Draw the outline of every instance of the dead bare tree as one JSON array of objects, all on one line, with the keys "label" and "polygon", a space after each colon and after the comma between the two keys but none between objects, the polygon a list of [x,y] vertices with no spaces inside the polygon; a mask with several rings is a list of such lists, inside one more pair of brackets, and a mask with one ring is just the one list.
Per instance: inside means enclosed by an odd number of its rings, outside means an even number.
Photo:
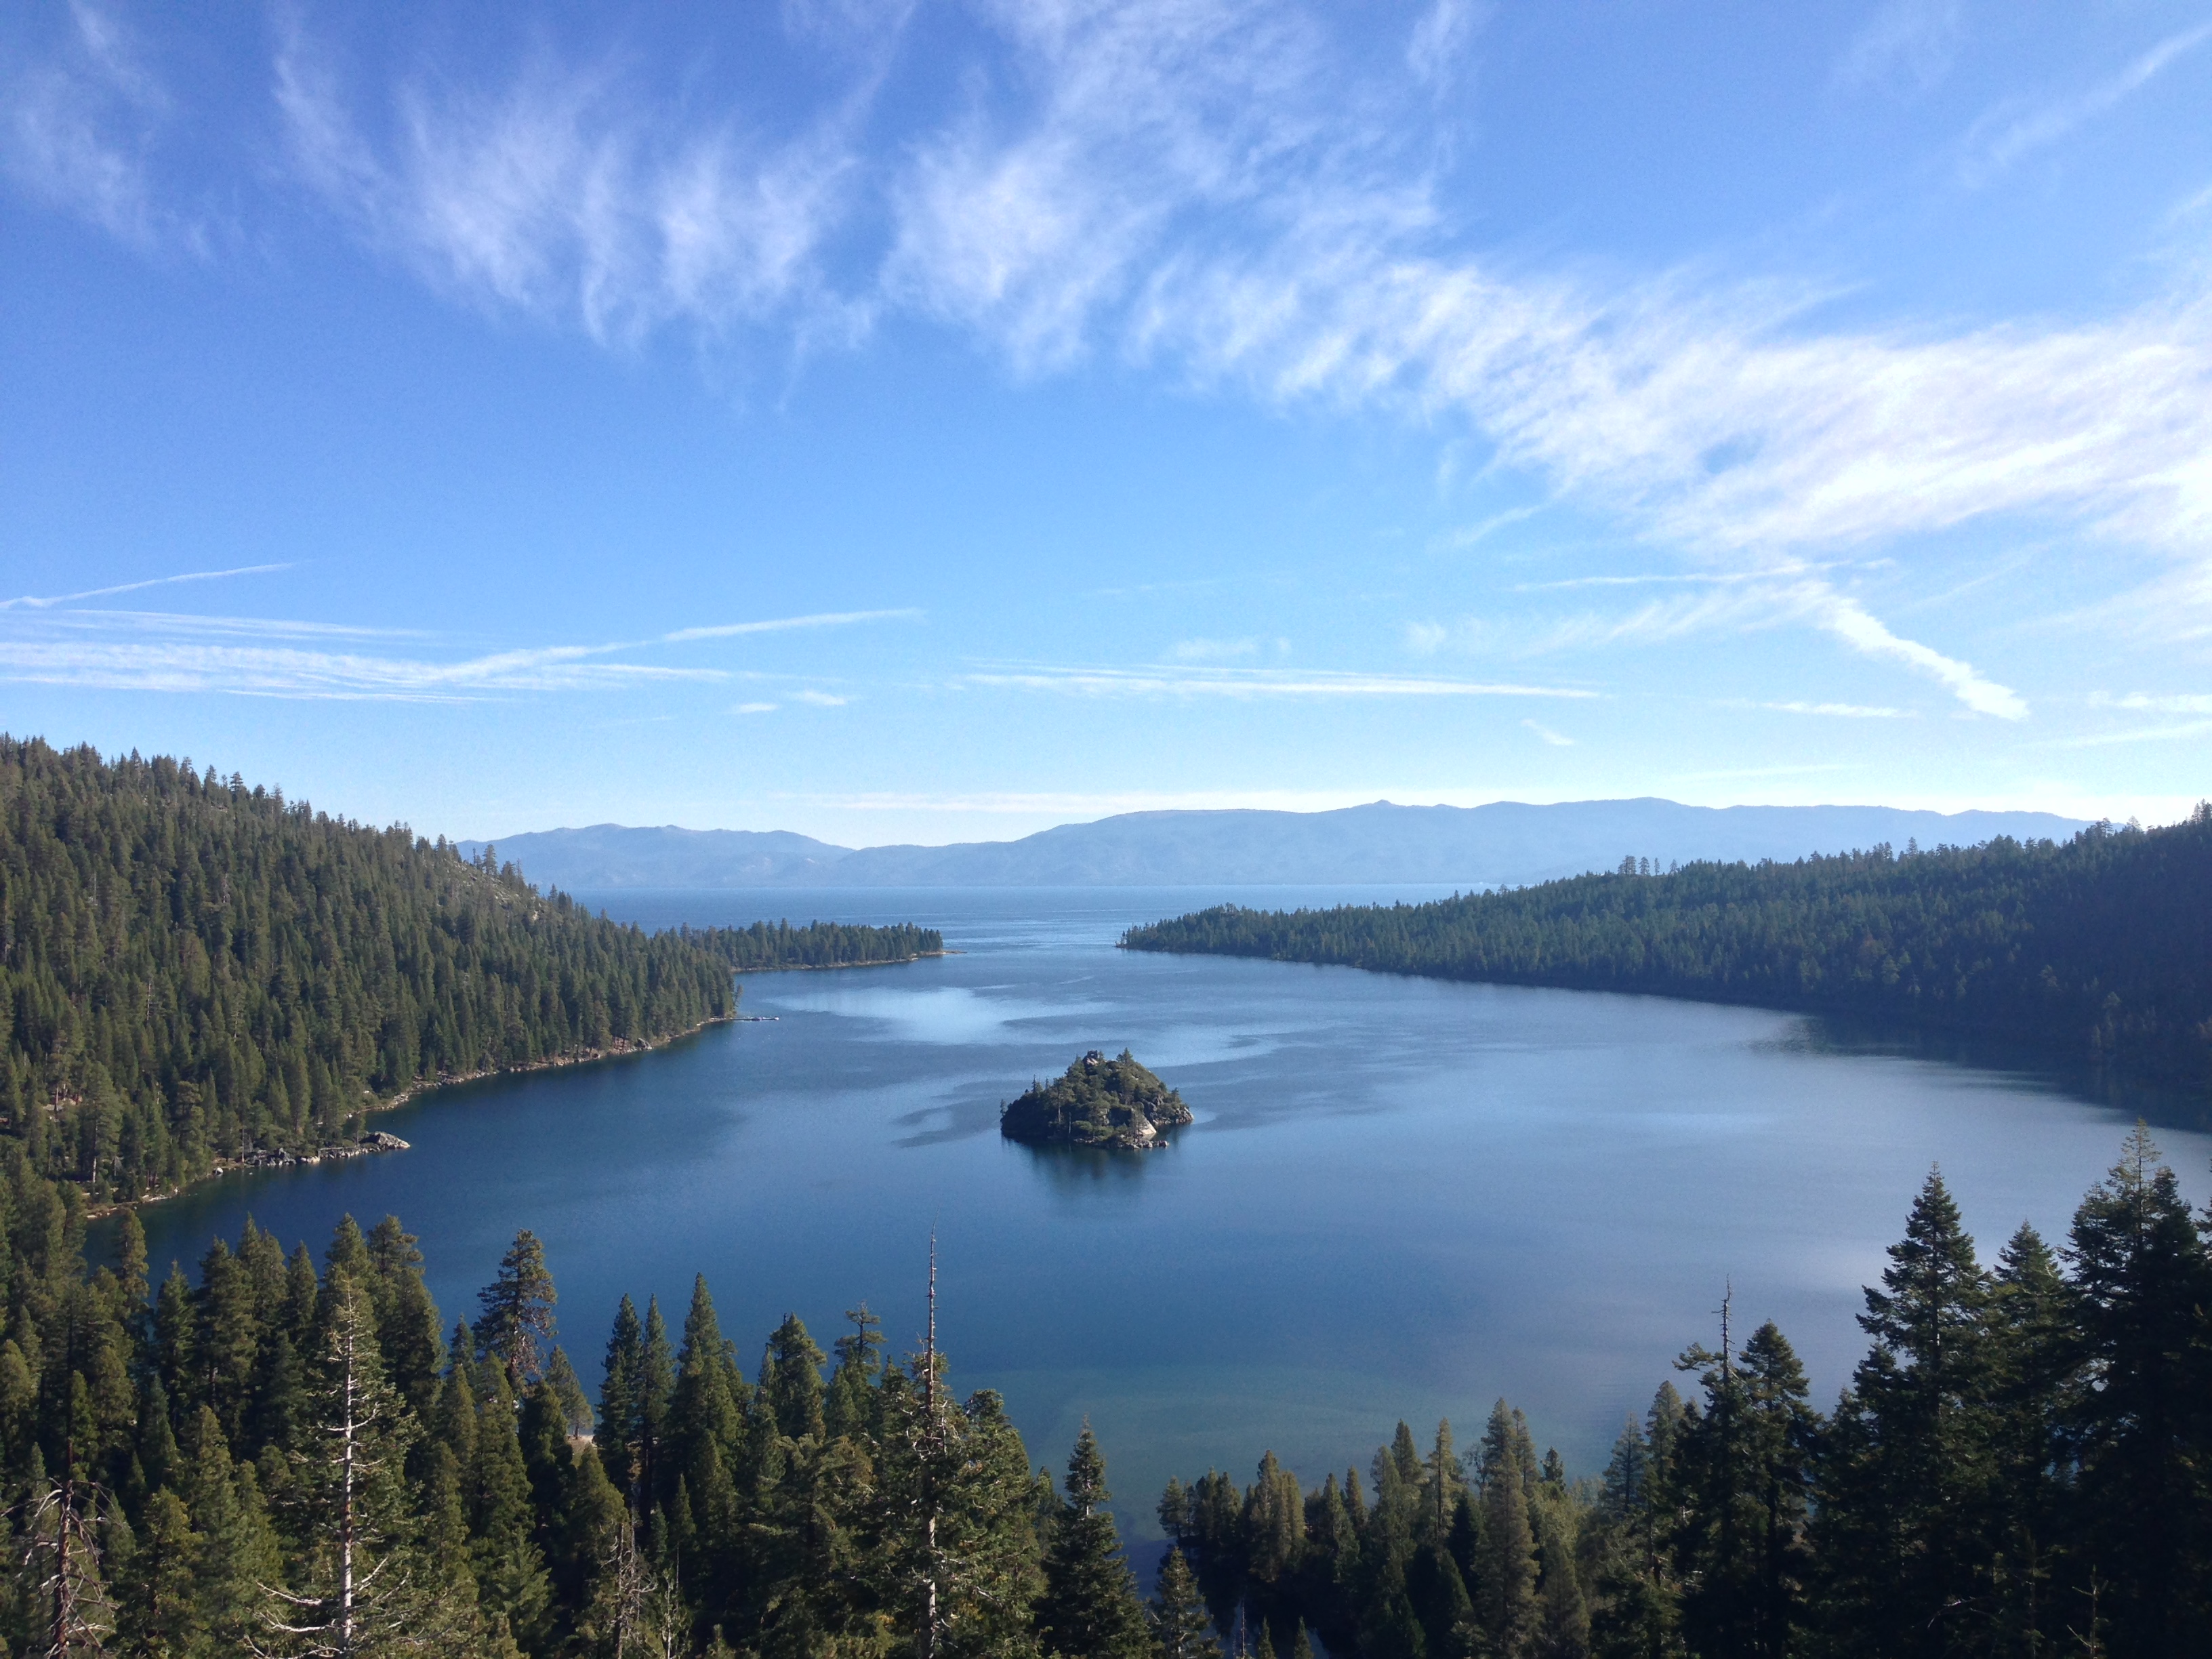
[{"label": "dead bare tree", "polygon": [[331,1286],[336,1294],[325,1350],[323,1419],[316,1427],[323,1445],[295,1456],[306,1502],[305,1534],[312,1541],[302,1586],[264,1585],[269,1601],[261,1637],[249,1642],[257,1659],[361,1659],[437,1650],[458,1633],[445,1595],[405,1547],[406,1513],[398,1490],[398,1468],[412,1425],[404,1407],[383,1380],[367,1297],[341,1275]]},{"label": "dead bare tree", "polygon": [[25,1563],[32,1586],[47,1611],[42,1620],[44,1644],[31,1650],[40,1659],[77,1659],[106,1653],[105,1640],[114,1632],[114,1611],[100,1572],[100,1553],[94,1530],[107,1496],[100,1486],[76,1480],[73,1474],[51,1486],[28,1508],[25,1528]]}]

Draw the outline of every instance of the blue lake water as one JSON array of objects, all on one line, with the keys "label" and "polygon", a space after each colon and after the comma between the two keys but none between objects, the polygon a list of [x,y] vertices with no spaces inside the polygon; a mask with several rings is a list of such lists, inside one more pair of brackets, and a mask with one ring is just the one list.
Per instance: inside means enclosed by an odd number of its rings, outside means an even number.
[{"label": "blue lake water", "polygon": [[[377,1119],[414,1150],[322,1168],[229,1176],[143,1212],[156,1274],[253,1218],[319,1253],[338,1217],[397,1215],[420,1237],[447,1322],[466,1314],[518,1227],[539,1233],[561,1287],[563,1340],[592,1384],[617,1297],[656,1294],[678,1326],[695,1271],[707,1273],[726,1329],[748,1352],[791,1310],[828,1346],[845,1310],[866,1299],[900,1348],[918,1340],[930,1230],[940,1241],[940,1334],[961,1385],[1000,1389],[1038,1461],[1058,1466],[1085,1417],[1100,1433],[1123,1515],[1140,1534],[1167,1475],[1251,1468],[1271,1448],[1309,1480],[1367,1457],[1403,1416],[1425,1437],[1446,1415],[1469,1437],[1498,1395],[1510,1397],[1578,1473],[1598,1467],[1625,1414],[1642,1408],[1686,1343],[1714,1338],[1723,1289],[1732,1283],[1738,1328],[1773,1317],[1801,1351],[1826,1407],[1864,1348],[1853,1317],[1929,1167],[1939,1163],[1989,1255],[2023,1218],[2058,1240],[2080,1196],[2114,1161],[2130,1115],[2041,1073],[1885,1053],[1790,1015],[1631,997],[1454,984],[1295,965],[1117,951],[1124,927],[1229,897],[1264,905],[1376,898],[1379,891],[1080,890],[599,894],[591,901],[650,926],[816,918],[935,925],[961,954],[896,968],[746,976],[742,1008],[776,1023],[726,1024],[650,1055],[443,1090]],[[999,1137],[999,1104],[1086,1049],[1128,1048],[1184,1093],[1198,1119],[1163,1152],[1115,1154],[1034,1152]],[[2206,1197],[2212,1137],[2186,1127],[2159,1133],[2192,1199]]]}]

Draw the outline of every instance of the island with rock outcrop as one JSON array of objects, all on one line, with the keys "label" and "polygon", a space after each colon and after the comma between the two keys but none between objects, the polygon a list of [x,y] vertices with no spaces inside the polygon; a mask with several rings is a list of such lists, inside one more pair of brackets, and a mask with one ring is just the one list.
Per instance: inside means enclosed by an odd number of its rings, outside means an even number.
[{"label": "island with rock outcrop", "polygon": [[1164,1145],[1164,1132],[1192,1122],[1194,1114],[1182,1097],[1124,1049],[1118,1058],[1109,1060],[1100,1050],[1091,1050],[1071,1065],[1064,1075],[1048,1085],[1040,1081],[1002,1109],[1001,1130],[1006,1138],[1029,1143],[1144,1150]]}]

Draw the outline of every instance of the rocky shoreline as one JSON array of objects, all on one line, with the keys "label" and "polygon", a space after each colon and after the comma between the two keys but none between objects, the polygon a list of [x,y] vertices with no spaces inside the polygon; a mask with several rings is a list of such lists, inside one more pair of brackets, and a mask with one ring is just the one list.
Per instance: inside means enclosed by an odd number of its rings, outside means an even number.
[{"label": "rocky shoreline", "polygon": [[[366,1131],[355,1141],[334,1143],[308,1152],[259,1147],[238,1157],[216,1159],[205,1173],[167,1191],[88,1207],[83,1213],[88,1221],[175,1197],[200,1182],[235,1171],[300,1167],[375,1153],[412,1149],[410,1142],[386,1131]],[[421,1080],[390,1097],[374,1100],[363,1109],[364,1116],[392,1109],[428,1091],[497,1076],[529,1073],[645,1053],[696,1035],[713,1024],[731,1023],[737,1018],[733,1008],[732,1014],[705,1019],[689,1028],[649,1041],[618,1040],[605,1047],[516,1065],[495,1066]]]}]

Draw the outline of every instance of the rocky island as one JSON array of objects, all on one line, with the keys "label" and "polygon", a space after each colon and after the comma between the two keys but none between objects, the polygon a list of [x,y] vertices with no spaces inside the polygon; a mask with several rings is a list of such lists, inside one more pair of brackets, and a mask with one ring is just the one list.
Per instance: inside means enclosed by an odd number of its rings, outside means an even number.
[{"label": "rocky island", "polygon": [[1089,1051],[1051,1084],[1036,1083],[1002,1109],[1001,1129],[1006,1137],[1029,1143],[1146,1149],[1164,1144],[1163,1132],[1193,1121],[1192,1111],[1179,1095],[1125,1050],[1111,1061],[1097,1050]]}]

